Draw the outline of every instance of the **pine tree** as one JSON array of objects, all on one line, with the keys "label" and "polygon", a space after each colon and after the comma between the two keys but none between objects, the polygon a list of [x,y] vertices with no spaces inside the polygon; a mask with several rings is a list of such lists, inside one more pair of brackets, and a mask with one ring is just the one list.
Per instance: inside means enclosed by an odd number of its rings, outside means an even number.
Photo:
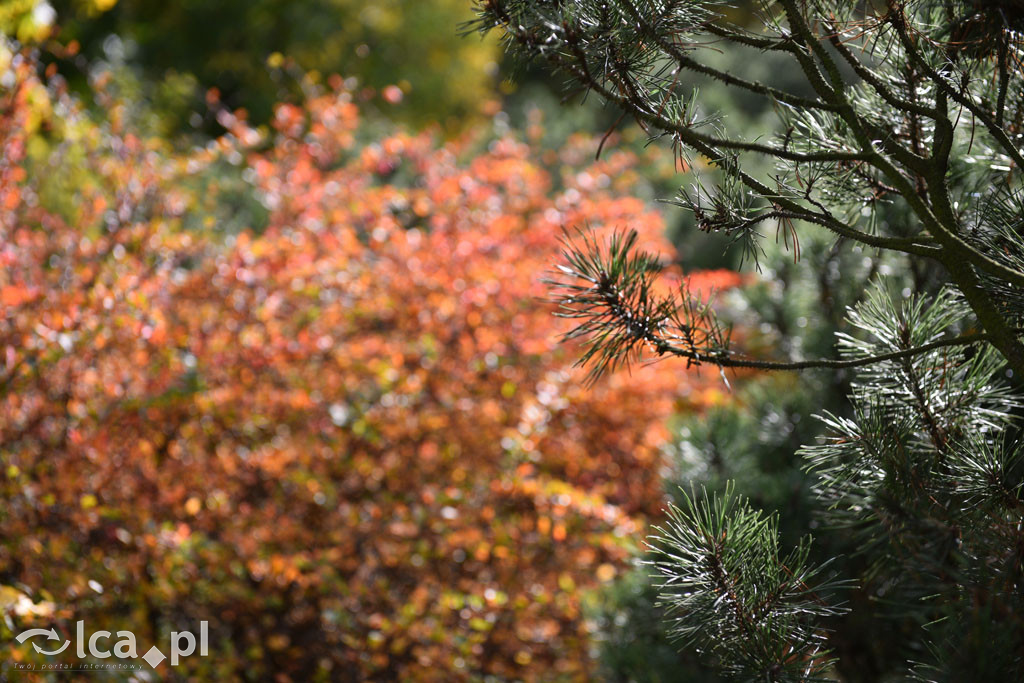
[{"label": "pine tree", "polygon": [[[748,498],[755,478],[709,492],[695,485],[680,493],[650,543],[648,563],[670,634],[730,679],[769,681],[851,680],[1004,681],[1024,679],[1024,446],[1020,425],[1024,319],[1024,8],[1018,0],[763,1],[757,30],[729,23],[725,3],[708,0],[478,0],[476,29],[498,29],[510,50],[548,63],[574,87],[593,94],[632,117],[690,168],[710,167],[676,198],[701,231],[724,234],[769,278],[783,275],[762,234],[770,230],[798,258],[807,245],[828,244],[805,268],[818,268],[819,328],[837,331],[835,350],[817,356],[781,325],[775,358],[734,337],[721,311],[687,289],[665,294],[662,258],[642,251],[627,230],[606,241],[586,233],[569,240],[554,288],[562,314],[577,321],[571,336],[585,339],[591,377],[642,359],[675,357],[690,365],[780,371],[822,370],[848,392],[848,404],[834,409],[825,395],[817,401],[825,437],[798,451],[815,507],[816,542],[779,531],[793,523]],[[728,118],[708,109],[695,85],[703,83],[766,100],[778,117],[772,136],[743,135],[727,129]],[[802,82],[796,86],[716,67],[715,51],[784,58]],[[842,319],[835,319],[836,285],[863,284]],[[705,447],[751,425],[738,422],[716,428],[692,439]],[[871,265],[868,273],[843,271],[859,254]],[[806,390],[828,392],[826,382],[808,382]]]}]

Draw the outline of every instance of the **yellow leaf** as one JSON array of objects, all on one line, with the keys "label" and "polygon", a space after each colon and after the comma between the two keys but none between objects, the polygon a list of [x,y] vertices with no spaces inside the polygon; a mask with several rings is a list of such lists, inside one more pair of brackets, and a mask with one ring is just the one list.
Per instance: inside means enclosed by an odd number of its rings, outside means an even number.
[{"label": "yellow leaf", "polygon": [[600,581],[605,582],[611,581],[615,576],[617,572],[614,566],[605,562],[597,568],[597,577]]}]

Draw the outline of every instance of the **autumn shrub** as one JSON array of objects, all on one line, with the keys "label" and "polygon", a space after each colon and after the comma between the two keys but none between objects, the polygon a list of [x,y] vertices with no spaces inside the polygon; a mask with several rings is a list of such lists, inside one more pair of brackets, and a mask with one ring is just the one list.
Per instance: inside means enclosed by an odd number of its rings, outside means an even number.
[{"label": "autumn shrub", "polygon": [[[640,368],[585,389],[572,365],[576,352],[557,343],[566,326],[551,314],[540,278],[558,254],[563,227],[636,228],[647,245],[671,258],[659,215],[628,192],[637,179],[631,153],[611,150],[594,162],[595,140],[579,138],[558,152],[540,152],[515,135],[441,143],[431,132],[369,135],[357,101],[339,79],[301,106],[278,106],[271,132],[248,127],[243,119],[221,111],[228,135],[184,154],[133,134],[112,105],[105,121],[90,120],[55,80],[40,80],[32,63],[23,59],[9,70],[15,85],[3,94],[0,136],[0,482],[0,582],[6,621],[0,628],[5,643],[22,628],[54,625],[67,638],[79,619],[91,630],[133,630],[144,649],[208,620],[211,656],[186,658],[175,672],[208,680],[267,678],[286,680],[517,678],[583,678],[593,667],[582,606],[589,590],[621,573],[649,518],[661,508],[660,449],[667,436],[661,421],[676,408],[723,400],[717,376]],[[264,212],[260,230],[222,230],[222,199],[237,200],[239,179]],[[695,290],[736,284],[732,273],[690,275]],[[42,658],[15,642],[0,667]],[[212,176],[226,166],[239,170],[229,185]]]}]

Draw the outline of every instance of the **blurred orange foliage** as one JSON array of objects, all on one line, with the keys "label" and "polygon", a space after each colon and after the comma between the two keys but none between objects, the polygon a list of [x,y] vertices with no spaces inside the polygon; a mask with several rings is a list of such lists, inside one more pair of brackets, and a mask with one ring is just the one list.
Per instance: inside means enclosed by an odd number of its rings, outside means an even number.
[{"label": "blurred orange foliage", "polygon": [[[610,377],[588,390],[571,366],[577,353],[556,341],[567,326],[553,316],[540,278],[557,260],[562,226],[634,227],[652,248],[667,251],[660,216],[628,193],[636,178],[631,154],[617,150],[592,163],[595,140],[580,138],[546,158],[515,137],[438,143],[430,134],[389,133],[366,142],[357,105],[339,85],[300,106],[279,106],[273,132],[260,132],[223,113],[230,133],[205,148],[177,155],[108,123],[93,125],[56,86],[46,88],[26,65],[4,99],[0,137],[0,485],[0,581],[58,605],[56,628],[66,634],[83,618],[91,630],[131,629],[144,645],[166,641],[168,631],[210,621],[211,656],[185,658],[181,673],[209,680],[264,677],[279,680],[458,680],[491,675],[512,679],[585,678],[591,668],[582,604],[587,590],[615,577],[661,504],[660,455],[666,415],[719,380],[713,372],[701,378],[671,363]],[[269,224],[261,234],[185,229],[185,219],[214,200],[189,181],[225,159],[247,167],[252,190],[269,209]],[[47,208],[40,165],[25,170],[43,94],[52,100],[41,130],[52,139],[74,131],[90,181],[77,184],[71,213]],[[60,175],[68,152],[54,143],[45,166]],[[719,272],[701,280],[722,287],[736,280]],[[11,661],[35,657],[25,645],[9,651]]]}]

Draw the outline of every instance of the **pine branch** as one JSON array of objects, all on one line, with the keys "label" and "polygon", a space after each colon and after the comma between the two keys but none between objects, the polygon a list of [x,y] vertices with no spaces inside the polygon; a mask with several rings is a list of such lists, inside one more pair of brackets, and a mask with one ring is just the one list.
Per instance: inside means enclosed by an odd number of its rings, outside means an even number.
[{"label": "pine branch", "polygon": [[810,545],[806,540],[784,557],[779,553],[777,520],[751,508],[748,502],[734,494],[734,486],[728,484],[722,496],[683,492],[683,507],[670,506],[666,523],[657,527],[648,542],[654,556],[647,564],[653,568],[673,637],[719,658],[725,671],[738,679],[801,682],[827,680],[833,660],[827,650],[822,620],[844,613],[845,609],[831,605],[822,597],[846,585],[821,579],[822,568],[808,564]]},{"label": "pine branch", "polygon": [[906,18],[902,10],[894,0],[889,0],[888,20],[894,29],[911,61],[947,94],[951,99],[967,109],[979,120],[1007,154],[1014,160],[1019,170],[1024,168],[1024,153],[1013,144],[1002,127],[968,95],[951,86],[946,78],[928,64],[913,42],[908,31]]},{"label": "pine branch", "polygon": [[582,233],[579,242],[566,239],[563,254],[566,264],[558,267],[557,277],[544,279],[559,294],[553,300],[561,317],[585,320],[565,335],[566,340],[583,338],[586,350],[576,364],[590,367],[590,381],[623,365],[640,361],[645,349],[656,357],[669,355],[684,359],[691,365],[711,364],[723,368],[793,371],[811,369],[847,369],[912,358],[938,349],[976,344],[991,341],[988,333],[966,334],[882,353],[851,358],[786,361],[753,359],[730,351],[730,332],[717,319],[709,302],[696,301],[684,288],[677,296],[658,294],[655,278],[663,269],[662,261],[655,255],[636,250],[637,232],[615,233],[607,246],[600,244],[593,233]]}]

